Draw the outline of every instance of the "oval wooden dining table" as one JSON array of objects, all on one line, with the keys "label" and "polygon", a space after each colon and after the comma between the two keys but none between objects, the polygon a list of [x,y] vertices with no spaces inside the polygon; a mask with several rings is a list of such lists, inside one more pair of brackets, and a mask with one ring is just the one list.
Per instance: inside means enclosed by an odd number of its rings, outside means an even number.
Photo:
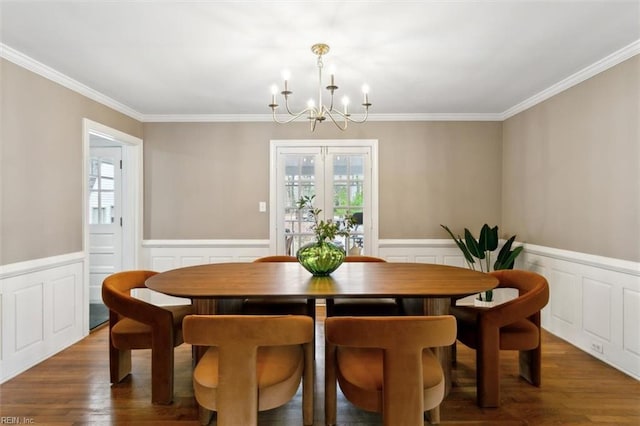
[{"label": "oval wooden dining table", "polygon": [[[314,277],[297,262],[254,262],[248,263],[218,263],[186,267],[162,272],[151,277],[145,283],[148,288],[168,295],[192,299],[197,314],[216,314],[216,302],[225,299],[266,298],[282,296],[309,299],[321,299],[334,297],[371,298],[424,298],[423,310],[425,315],[436,315],[447,314],[450,298],[457,298],[493,289],[498,285],[498,280],[491,275],[459,267],[421,263],[371,262],[352,262],[344,263],[328,277]],[[445,376],[445,394],[449,393],[451,386],[451,348],[437,348],[436,353],[442,365]]]},{"label": "oval wooden dining table", "polygon": [[218,263],[186,267],[159,273],[145,281],[148,288],[169,295],[200,300],[240,298],[298,297],[308,299],[322,299],[330,297],[351,297],[356,298],[395,297],[446,298],[463,296],[481,292],[495,288],[499,282],[493,276],[463,268],[442,265],[421,263],[367,262],[349,262],[343,264],[328,277],[314,277],[299,264],[294,262],[258,262],[254,263]]}]

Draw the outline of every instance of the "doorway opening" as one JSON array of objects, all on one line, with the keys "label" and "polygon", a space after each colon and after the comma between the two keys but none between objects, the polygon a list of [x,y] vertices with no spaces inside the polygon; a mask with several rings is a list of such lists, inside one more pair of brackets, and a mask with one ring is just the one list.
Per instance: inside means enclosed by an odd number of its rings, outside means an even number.
[{"label": "doorway opening", "polygon": [[124,270],[138,268],[142,234],[142,140],[95,122],[85,119],[83,123],[84,162],[83,185],[84,224],[85,286],[85,330],[90,330],[108,321],[108,310],[103,304],[101,294],[102,281],[109,275]]}]

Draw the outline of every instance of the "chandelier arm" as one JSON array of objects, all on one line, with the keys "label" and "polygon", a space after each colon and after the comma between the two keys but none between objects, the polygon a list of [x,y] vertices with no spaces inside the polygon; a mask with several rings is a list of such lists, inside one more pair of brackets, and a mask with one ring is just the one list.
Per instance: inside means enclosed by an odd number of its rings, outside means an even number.
[{"label": "chandelier arm", "polygon": [[338,116],[346,121],[355,123],[359,124],[363,123],[367,120],[368,116],[368,108],[365,108],[365,112],[364,116],[361,120],[357,120],[352,118],[351,114],[346,114],[338,110],[332,111],[323,106],[324,112],[331,118],[333,122],[337,124],[336,119],[334,115],[338,115]]},{"label": "chandelier arm", "polygon": [[[359,124],[363,123],[367,120],[368,116],[368,108],[365,108],[365,110],[364,117],[360,120],[358,120],[351,118],[351,115],[345,118],[351,122]],[[344,114],[343,114],[338,111],[340,114],[344,116]]]},{"label": "chandelier arm", "polygon": [[291,117],[285,120],[278,120],[277,118],[275,109],[274,108],[272,112],[273,114],[273,119],[276,123],[281,124],[286,124],[291,122],[301,117],[309,112],[309,108],[306,109],[296,114],[290,113]]},{"label": "chandelier arm", "polygon": [[295,113],[291,111],[289,105],[287,96],[284,97],[285,101],[285,107],[288,114],[293,115],[299,116],[303,114],[304,112],[308,111],[308,108],[303,111],[300,113]]},{"label": "chandelier arm", "polygon": [[350,122],[356,123],[359,124],[363,123],[367,120],[368,116],[368,110],[366,107],[364,116],[361,120],[357,120],[352,118],[351,114],[346,115],[342,112],[338,110],[332,111],[327,111],[334,122],[335,122],[334,117],[332,117],[333,114],[337,114],[342,118]]},{"label": "chandelier arm", "polygon": [[327,114],[331,120],[341,131],[345,131],[346,130],[348,126],[348,122],[351,121],[349,117],[346,116],[342,113],[338,111],[334,111],[336,112],[346,120],[343,123],[345,124],[341,125],[335,118],[332,112],[327,110]]}]

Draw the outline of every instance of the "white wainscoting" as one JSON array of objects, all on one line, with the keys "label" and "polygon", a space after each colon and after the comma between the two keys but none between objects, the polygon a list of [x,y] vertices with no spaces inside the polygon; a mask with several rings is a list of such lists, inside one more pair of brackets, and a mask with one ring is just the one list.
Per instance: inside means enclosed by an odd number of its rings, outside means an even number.
[{"label": "white wainscoting", "polygon": [[378,256],[383,258],[391,262],[408,262],[442,264],[453,266],[466,267],[465,259],[456,245],[451,239],[431,239],[425,240],[403,239],[380,239],[379,243]]},{"label": "white wainscoting", "polygon": [[257,258],[269,255],[269,240],[146,240],[142,243],[144,268],[160,272],[172,269],[203,264],[227,262],[251,262]]},{"label": "white wainscoting", "polygon": [[550,286],[550,302],[543,311],[542,324],[545,329],[640,381],[640,263],[526,244],[520,260],[520,267],[537,272],[546,277]]},{"label": "white wainscoting", "polygon": [[[270,246],[268,240],[144,240],[143,245],[143,268],[160,272],[177,268],[206,264],[228,262],[250,262],[260,257],[269,255]],[[163,295],[149,290],[148,294],[140,292],[136,296],[151,303],[159,305],[171,305],[187,303],[185,299]]]},{"label": "white wainscoting", "polygon": [[[639,263],[532,245],[524,244],[525,250],[518,260],[516,267],[535,271],[545,276],[550,284],[550,302],[543,311],[542,320],[545,329],[640,381],[640,267]],[[0,379],[2,383],[83,338],[87,334],[88,297],[85,293],[85,256],[80,252],[14,264],[0,266]],[[250,261],[269,254],[269,240],[148,240],[143,242],[143,268],[159,271],[206,263]],[[464,259],[452,241],[447,239],[427,240],[379,240],[378,255],[389,261],[420,262],[464,266]],[[160,304],[182,303],[183,299],[158,297],[149,301]]]},{"label": "white wainscoting", "polygon": [[[518,259],[516,267],[537,272],[545,276],[550,284],[550,302],[542,313],[543,328],[631,376],[640,380],[640,264],[638,263],[539,246],[524,244],[525,249]],[[143,243],[144,268],[160,271],[199,264],[223,262],[250,261],[269,254],[269,240],[150,240]],[[466,267],[464,259],[456,245],[450,239],[402,240],[379,240],[377,255],[389,261],[432,263]],[[168,299],[152,298],[152,302],[160,304],[177,303]]]},{"label": "white wainscoting", "polygon": [[84,297],[84,254],[80,252],[8,265],[0,266],[0,384],[4,382],[81,339],[86,335],[85,326],[88,307]]},{"label": "white wainscoting", "polygon": [[[550,286],[550,301],[542,313],[542,324],[545,329],[640,381],[640,263],[632,262],[528,244],[524,244],[525,249],[516,262],[516,267],[534,271],[546,277]],[[460,266],[465,266],[463,257],[451,240],[379,240],[379,255],[389,261],[425,262]]]}]

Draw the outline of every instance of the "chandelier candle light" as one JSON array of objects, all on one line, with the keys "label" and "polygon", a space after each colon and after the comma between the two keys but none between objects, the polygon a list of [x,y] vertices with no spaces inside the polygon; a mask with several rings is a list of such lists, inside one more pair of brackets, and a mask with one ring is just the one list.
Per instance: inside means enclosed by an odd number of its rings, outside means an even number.
[{"label": "chandelier candle light", "polygon": [[346,130],[349,122],[362,123],[366,121],[368,116],[368,109],[373,104],[369,103],[368,94],[369,89],[367,85],[362,86],[363,97],[364,117],[360,120],[354,120],[348,110],[349,99],[345,97],[342,98],[343,111],[334,108],[334,92],[339,88],[335,83],[335,73],[331,71],[330,78],[330,83],[326,88],[330,93],[330,103],[328,107],[322,103],[322,73],[323,65],[322,56],[329,52],[329,46],[319,42],[311,47],[311,51],[317,55],[318,81],[318,104],[316,105],[313,99],[310,99],[307,104],[307,108],[297,113],[291,111],[289,104],[289,97],[293,92],[289,90],[288,84],[289,76],[287,72],[283,73],[284,83],[284,89],[279,93],[283,94],[286,111],[291,117],[283,121],[277,120],[276,111],[279,105],[275,102],[278,89],[276,85],[272,85],[272,93],[271,102],[269,106],[272,110],[273,120],[278,123],[282,124],[291,122],[299,118],[304,117],[310,121],[311,127],[311,132],[315,130],[316,124],[329,118],[340,130]]}]

